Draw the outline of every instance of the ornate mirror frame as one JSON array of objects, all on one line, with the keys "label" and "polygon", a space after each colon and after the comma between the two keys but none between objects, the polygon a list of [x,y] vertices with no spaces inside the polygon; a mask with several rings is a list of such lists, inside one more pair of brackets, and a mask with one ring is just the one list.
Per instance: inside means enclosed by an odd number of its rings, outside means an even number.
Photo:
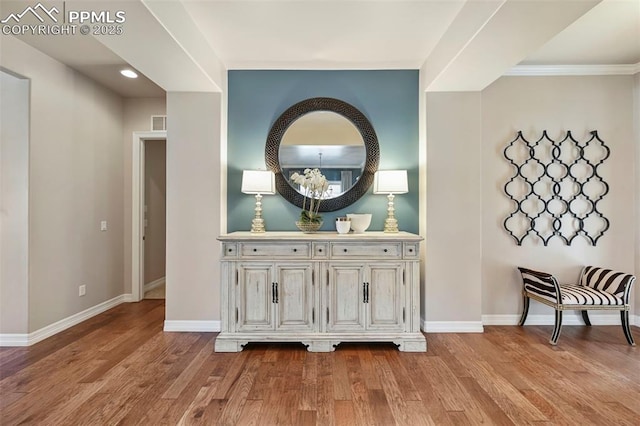
[{"label": "ornate mirror frame", "polygon": [[348,191],[337,197],[329,199],[324,199],[320,205],[319,211],[328,212],[342,209],[354,203],[364,195],[373,182],[374,175],[377,170],[379,161],[379,146],[376,134],[370,122],[358,109],[343,101],[332,98],[318,97],[304,100],[295,104],[282,113],[271,127],[267,138],[265,150],[265,161],[268,168],[274,172],[277,191],[289,202],[301,208],[303,207],[304,196],[294,189],[283,175],[279,159],[279,147],[286,130],[299,118],[306,114],[316,111],[331,111],[343,116],[353,123],[360,133],[364,141],[366,156],[364,167],[360,178]]}]

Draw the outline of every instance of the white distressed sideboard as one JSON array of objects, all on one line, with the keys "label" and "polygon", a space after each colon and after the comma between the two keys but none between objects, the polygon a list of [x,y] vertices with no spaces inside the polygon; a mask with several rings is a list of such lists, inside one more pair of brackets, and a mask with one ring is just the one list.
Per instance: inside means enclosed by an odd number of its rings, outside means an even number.
[{"label": "white distressed sideboard", "polygon": [[426,352],[426,339],[420,331],[419,256],[420,236],[404,232],[392,234],[377,232],[341,235],[334,232],[321,232],[310,234],[298,232],[267,232],[263,234],[253,234],[249,232],[235,232],[218,237],[222,243],[221,286],[222,328],[215,342],[215,352],[238,352],[249,342],[302,342],[311,352],[330,352],[341,342],[374,342],[389,341],[395,343],[401,351]]}]

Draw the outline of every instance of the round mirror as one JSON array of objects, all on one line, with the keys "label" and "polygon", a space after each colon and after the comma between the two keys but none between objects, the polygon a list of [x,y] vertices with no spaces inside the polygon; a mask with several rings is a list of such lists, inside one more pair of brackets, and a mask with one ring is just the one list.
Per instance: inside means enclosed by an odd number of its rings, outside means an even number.
[{"label": "round mirror", "polygon": [[293,173],[301,173],[307,168],[319,168],[330,183],[330,191],[320,205],[320,211],[326,212],[342,209],[356,201],[365,193],[371,184],[378,165],[379,148],[375,132],[369,122],[360,111],[347,103],[333,98],[312,98],[298,103],[286,110],[274,123],[269,133],[265,150],[266,164],[275,174],[277,191],[287,200],[298,207],[302,207],[304,198],[303,193],[291,182],[290,177]]}]

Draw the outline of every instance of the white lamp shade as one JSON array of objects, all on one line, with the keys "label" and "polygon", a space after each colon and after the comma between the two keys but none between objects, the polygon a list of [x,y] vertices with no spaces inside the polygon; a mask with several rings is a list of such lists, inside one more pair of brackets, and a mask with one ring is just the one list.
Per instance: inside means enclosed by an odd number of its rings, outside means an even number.
[{"label": "white lamp shade", "polygon": [[408,185],[407,170],[386,170],[384,171],[377,171],[374,176],[374,181],[373,194],[400,194],[408,192]]},{"label": "white lamp shade", "polygon": [[275,194],[275,177],[273,171],[257,170],[244,170],[243,173],[241,191],[247,194]]}]

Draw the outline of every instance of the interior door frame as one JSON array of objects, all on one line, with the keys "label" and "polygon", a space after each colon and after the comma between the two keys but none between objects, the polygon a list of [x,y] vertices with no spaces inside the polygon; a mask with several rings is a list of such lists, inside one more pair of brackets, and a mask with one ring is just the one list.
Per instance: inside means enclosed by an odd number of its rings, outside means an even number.
[{"label": "interior door frame", "polygon": [[167,131],[145,131],[141,132],[133,132],[132,157],[132,198],[131,263],[132,301],[137,302],[143,299],[144,295],[144,220],[145,214],[144,210],[145,184],[144,176],[145,170],[145,143],[148,141],[154,141],[158,140],[166,142],[167,136]]}]

